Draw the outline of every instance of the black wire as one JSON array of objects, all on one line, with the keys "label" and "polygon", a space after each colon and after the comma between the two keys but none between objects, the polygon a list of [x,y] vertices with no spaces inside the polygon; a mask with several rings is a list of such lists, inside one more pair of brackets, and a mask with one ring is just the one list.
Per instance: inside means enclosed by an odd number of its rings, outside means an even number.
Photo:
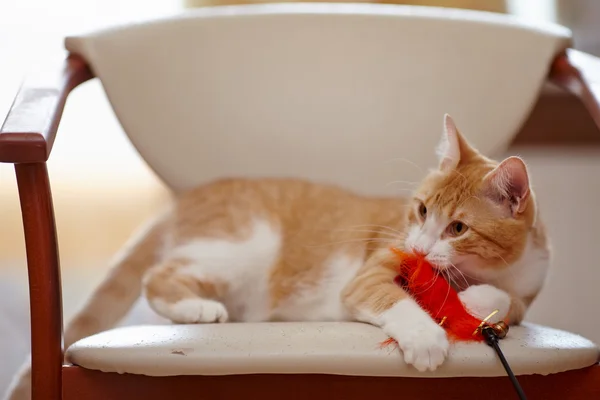
[{"label": "black wire", "polygon": [[527,400],[525,394],[516,377],[512,371],[499,346],[498,340],[499,339],[495,331],[490,327],[486,327],[482,329],[482,333],[485,339],[487,344],[493,348],[497,354],[513,385],[518,395],[520,400]]}]

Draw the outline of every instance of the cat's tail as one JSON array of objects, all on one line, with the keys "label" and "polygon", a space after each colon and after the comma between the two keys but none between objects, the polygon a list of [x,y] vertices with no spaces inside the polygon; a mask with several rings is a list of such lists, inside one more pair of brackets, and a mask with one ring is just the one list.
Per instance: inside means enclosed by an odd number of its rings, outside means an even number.
[{"label": "cat's tail", "polygon": [[125,317],[142,293],[142,279],[146,271],[156,264],[158,256],[163,249],[165,234],[165,226],[167,222],[166,214],[162,214],[159,218],[152,220],[135,233],[115,257],[109,273],[91,295],[83,306],[65,326],[64,343],[66,349],[76,341],[83,338],[114,327]]},{"label": "cat's tail", "polygon": [[[128,241],[115,258],[109,273],[65,327],[64,340],[65,348],[85,337],[113,328],[126,316],[142,293],[142,279],[145,272],[156,263],[157,257],[163,246],[167,221],[167,212],[144,226]],[[4,400],[31,400],[31,376],[30,357],[17,373],[4,396]]]}]

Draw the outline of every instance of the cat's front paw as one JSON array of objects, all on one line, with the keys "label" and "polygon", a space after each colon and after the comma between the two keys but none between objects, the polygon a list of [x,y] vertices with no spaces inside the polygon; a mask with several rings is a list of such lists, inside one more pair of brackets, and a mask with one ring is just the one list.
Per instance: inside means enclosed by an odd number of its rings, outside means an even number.
[{"label": "cat's front paw", "polygon": [[465,307],[471,314],[480,319],[484,319],[497,309],[499,311],[493,317],[489,319],[489,322],[496,323],[505,318],[508,314],[511,301],[510,295],[504,291],[488,284],[483,284],[479,285],[473,285],[458,294],[459,297]]},{"label": "cat's front paw", "polygon": [[396,340],[403,353],[405,362],[414,366],[419,372],[433,371],[444,362],[448,353],[449,345],[446,332],[423,310],[411,299],[406,299],[399,302],[389,310],[382,314],[384,322],[382,326],[384,331],[391,337]]},{"label": "cat's front paw", "polygon": [[209,323],[224,322],[228,321],[228,314],[226,308],[222,303],[212,300],[197,298],[189,298],[170,304],[166,304],[159,300],[152,301],[154,308],[159,314],[175,323],[182,324]]}]

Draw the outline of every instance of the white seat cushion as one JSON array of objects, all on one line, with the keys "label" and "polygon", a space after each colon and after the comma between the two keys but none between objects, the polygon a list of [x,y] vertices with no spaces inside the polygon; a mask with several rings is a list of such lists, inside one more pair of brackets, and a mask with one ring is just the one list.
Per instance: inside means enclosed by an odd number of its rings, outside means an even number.
[{"label": "white seat cushion", "polygon": [[[155,376],[190,375],[220,375],[265,373],[298,374],[318,373],[344,375],[421,377],[504,376],[505,372],[492,349],[483,343],[458,343],[452,347],[447,362],[434,373],[421,373],[404,363],[402,356],[394,346],[382,348],[379,344],[388,338],[378,327],[360,323],[241,323],[196,325],[136,326],[113,329],[78,341],[67,350],[66,356],[69,361],[84,368],[106,372],[128,373]],[[599,351],[595,344],[579,335],[531,324],[510,328],[509,336],[501,341],[501,347],[516,374],[549,374],[587,367],[598,362]]]},{"label": "white seat cushion", "polygon": [[535,103],[553,58],[571,44],[569,29],[554,25],[533,25],[505,15],[452,9],[372,4],[299,4],[295,3],[203,8],[159,20],[137,23],[66,38],[67,50],[83,55],[101,81],[115,113],[142,157],[172,189],[180,191],[222,176],[290,176],[335,183],[367,194],[398,194],[398,187],[385,184],[398,179],[413,181],[421,179],[426,169],[437,164],[434,149],[442,133],[442,114],[449,112],[472,143],[487,155],[505,150]]}]

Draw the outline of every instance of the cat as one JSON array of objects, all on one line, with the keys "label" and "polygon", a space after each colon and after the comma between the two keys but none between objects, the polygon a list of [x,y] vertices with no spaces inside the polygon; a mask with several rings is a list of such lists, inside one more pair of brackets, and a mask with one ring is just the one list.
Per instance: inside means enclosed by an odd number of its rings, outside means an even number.
[{"label": "cat", "polygon": [[[378,326],[398,342],[404,361],[420,371],[433,371],[443,363],[450,345],[445,332],[394,280],[398,261],[389,248],[393,246],[423,253],[460,291],[460,299],[474,315],[483,318],[498,309],[497,319],[507,316],[510,324],[519,324],[543,285],[550,262],[550,248],[524,161],[516,156],[497,162],[479,153],[458,130],[452,118],[445,115],[442,139],[438,149],[439,165],[428,173],[410,198],[379,198],[362,196],[336,186],[295,179],[223,179],[209,183],[178,196],[171,208],[136,235],[124,249],[110,273],[66,327],[65,347],[82,338],[113,327],[125,316],[135,301],[142,295],[157,314],[176,323],[219,323],[229,321],[360,321]],[[30,371],[27,364],[16,381],[11,400],[27,399]]]}]

